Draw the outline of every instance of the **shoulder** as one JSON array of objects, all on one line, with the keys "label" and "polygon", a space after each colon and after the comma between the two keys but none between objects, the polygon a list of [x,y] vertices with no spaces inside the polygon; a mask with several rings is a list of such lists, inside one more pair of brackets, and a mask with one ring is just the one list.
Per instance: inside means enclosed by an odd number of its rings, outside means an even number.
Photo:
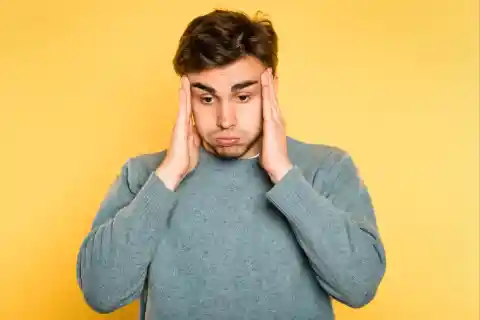
[{"label": "shoulder", "polygon": [[363,186],[363,181],[350,153],[342,148],[331,145],[306,143],[295,139],[289,138],[288,140],[289,156],[292,162],[301,169],[307,181],[316,186],[325,193],[336,192],[340,192],[336,188],[343,188],[347,182],[356,187],[360,182]]},{"label": "shoulder", "polygon": [[307,170],[330,169],[350,157],[349,153],[342,148],[337,146],[317,143],[308,143],[291,137],[287,137],[287,142],[289,157],[293,163],[302,169]]},{"label": "shoulder", "polygon": [[150,176],[158,167],[163,160],[166,154],[166,150],[156,152],[152,153],[146,153],[137,155],[130,158],[126,161],[123,167],[123,173],[128,183],[130,190],[135,193],[138,192],[148,179]]}]

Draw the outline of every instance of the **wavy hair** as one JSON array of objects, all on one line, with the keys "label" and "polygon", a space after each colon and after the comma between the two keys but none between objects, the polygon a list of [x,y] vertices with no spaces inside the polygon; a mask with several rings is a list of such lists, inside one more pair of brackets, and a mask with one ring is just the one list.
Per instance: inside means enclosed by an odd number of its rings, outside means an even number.
[{"label": "wavy hair", "polygon": [[227,65],[243,57],[250,56],[256,57],[267,67],[272,68],[274,75],[278,64],[278,38],[271,21],[258,12],[252,19],[242,12],[217,9],[208,14],[197,17],[191,21],[182,35],[173,61],[174,69],[178,75],[197,72]]}]

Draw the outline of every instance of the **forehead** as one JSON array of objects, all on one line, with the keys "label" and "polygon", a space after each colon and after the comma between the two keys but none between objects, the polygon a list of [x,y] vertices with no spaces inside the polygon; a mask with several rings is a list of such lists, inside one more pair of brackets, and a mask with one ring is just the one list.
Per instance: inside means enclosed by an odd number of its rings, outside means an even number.
[{"label": "forehead", "polygon": [[203,71],[198,73],[191,73],[187,74],[190,83],[197,82],[213,87],[218,91],[230,91],[231,86],[238,83],[249,80],[255,80],[260,81],[261,75],[266,68],[261,61],[254,57],[244,57],[226,66],[225,66]]}]

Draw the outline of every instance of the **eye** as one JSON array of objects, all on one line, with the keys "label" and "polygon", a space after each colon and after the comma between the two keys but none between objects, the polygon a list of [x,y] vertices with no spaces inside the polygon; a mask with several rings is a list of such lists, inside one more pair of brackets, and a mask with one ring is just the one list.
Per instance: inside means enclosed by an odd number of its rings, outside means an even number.
[{"label": "eye", "polygon": [[212,98],[214,97],[209,96],[205,96],[200,98],[202,104],[206,105],[210,105],[212,104],[214,99]]},{"label": "eye", "polygon": [[236,97],[238,98],[238,100],[243,103],[245,103],[249,101],[250,100],[250,96],[248,95],[240,95]]}]

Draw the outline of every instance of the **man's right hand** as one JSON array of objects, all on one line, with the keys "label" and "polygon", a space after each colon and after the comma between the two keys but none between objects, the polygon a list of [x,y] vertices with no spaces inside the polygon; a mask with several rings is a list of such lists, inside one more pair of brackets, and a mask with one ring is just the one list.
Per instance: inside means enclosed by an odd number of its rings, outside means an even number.
[{"label": "man's right hand", "polygon": [[164,159],[156,171],[157,176],[163,181],[167,188],[174,191],[186,175],[195,168],[198,162],[199,154],[199,149],[201,141],[197,131],[192,120],[192,111],[191,100],[190,83],[187,77],[183,76],[181,80],[181,87],[179,91],[179,110],[177,119],[172,134],[170,146]]}]

